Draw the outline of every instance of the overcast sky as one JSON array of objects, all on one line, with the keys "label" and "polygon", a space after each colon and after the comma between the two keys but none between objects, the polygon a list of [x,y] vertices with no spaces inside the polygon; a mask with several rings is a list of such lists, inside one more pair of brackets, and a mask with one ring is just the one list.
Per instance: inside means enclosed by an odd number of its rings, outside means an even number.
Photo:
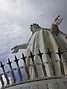
[{"label": "overcast sky", "polygon": [[[52,19],[59,14],[63,17],[63,21],[60,26],[59,28],[61,28],[59,29],[65,33],[67,33],[67,16],[66,18],[67,14],[67,0],[0,0],[0,60],[4,61],[5,63],[5,61],[8,57],[12,57],[11,51],[10,49],[14,46],[18,44],[21,44],[27,42],[30,36],[31,36],[31,32],[29,28],[30,28],[30,23],[31,25],[34,21],[34,23],[38,23],[41,27],[50,27],[51,25]],[[21,51],[20,49],[19,53]]]}]

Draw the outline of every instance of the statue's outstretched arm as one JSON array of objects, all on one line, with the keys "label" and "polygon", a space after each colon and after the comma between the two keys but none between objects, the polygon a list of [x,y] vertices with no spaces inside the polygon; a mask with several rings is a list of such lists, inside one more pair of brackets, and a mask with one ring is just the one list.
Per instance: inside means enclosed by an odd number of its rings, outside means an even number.
[{"label": "statue's outstretched arm", "polygon": [[28,45],[28,43],[20,45],[18,45],[19,49],[26,49]]},{"label": "statue's outstretched arm", "polygon": [[13,49],[10,49],[14,51],[11,53],[16,53],[20,50],[18,49],[26,49],[28,45],[28,43],[24,44],[18,45],[12,48]]},{"label": "statue's outstretched arm", "polygon": [[12,50],[14,51],[11,53],[16,53],[20,50],[18,49],[26,49],[30,41],[33,34],[32,34],[28,42],[28,43],[23,44],[19,45],[16,46],[11,49]]}]

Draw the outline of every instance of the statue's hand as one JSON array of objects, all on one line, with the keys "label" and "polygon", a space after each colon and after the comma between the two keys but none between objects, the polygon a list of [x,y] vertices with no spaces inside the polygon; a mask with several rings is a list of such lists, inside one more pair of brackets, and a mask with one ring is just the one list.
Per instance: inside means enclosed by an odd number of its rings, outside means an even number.
[{"label": "statue's hand", "polygon": [[60,25],[61,21],[62,23],[63,18],[59,15],[53,20],[52,24],[56,25]]},{"label": "statue's hand", "polygon": [[17,53],[19,50],[19,46],[16,46],[11,49],[12,50],[14,51],[11,53]]}]

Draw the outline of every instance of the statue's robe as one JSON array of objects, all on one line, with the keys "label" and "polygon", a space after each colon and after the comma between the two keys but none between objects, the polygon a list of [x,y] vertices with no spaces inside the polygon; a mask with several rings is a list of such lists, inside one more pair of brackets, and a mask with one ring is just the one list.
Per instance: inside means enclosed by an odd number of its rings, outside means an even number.
[{"label": "statue's robe", "polygon": [[[41,30],[35,32],[32,37],[29,43],[24,55],[27,56],[27,65],[32,64],[32,61],[30,57],[29,58],[30,54],[30,50],[35,56],[34,59],[35,63],[41,63],[41,61],[38,55],[36,54],[38,54],[38,50],[40,50],[43,54],[44,52],[43,57],[43,61],[45,64],[44,63],[46,70],[47,76],[50,77],[54,76],[50,61],[51,60],[47,54],[46,54],[48,51],[48,47],[50,51],[53,51],[52,55],[51,53],[52,58],[51,56],[54,66],[55,70],[55,74],[56,74],[55,76],[61,76],[62,75],[59,61],[60,61],[60,59],[58,55],[59,54],[55,54],[58,52],[58,48],[61,48],[59,49],[63,52],[62,54],[62,58],[61,56],[63,63],[64,67],[64,71],[66,75],[67,73],[67,62],[65,62],[67,59],[67,52],[65,52],[67,49],[67,41],[66,34],[64,34],[64,33],[60,31],[57,33],[53,31],[53,32],[49,29],[41,28],[43,29],[39,29]],[[58,87],[59,85],[59,89],[64,89],[63,87],[63,83],[61,80],[61,83],[58,83],[58,86],[56,83],[52,83],[48,84],[49,89],[58,89]],[[37,67],[38,76],[39,78],[43,78],[44,76],[43,70],[41,65],[37,65],[36,67]],[[29,67],[31,79],[35,79],[35,75],[33,67],[31,67],[33,66]],[[41,86],[40,88],[39,88],[35,86],[31,86],[31,89],[45,89],[45,88]]]}]

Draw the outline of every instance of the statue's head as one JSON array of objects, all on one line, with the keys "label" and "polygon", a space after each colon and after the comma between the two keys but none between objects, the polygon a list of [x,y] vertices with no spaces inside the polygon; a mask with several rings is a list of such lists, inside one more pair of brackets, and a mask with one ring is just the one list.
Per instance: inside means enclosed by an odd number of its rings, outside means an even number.
[{"label": "statue's head", "polygon": [[37,28],[42,28],[36,23],[32,23],[34,24],[30,25],[30,30],[31,28],[32,33],[34,33],[39,29]]}]

